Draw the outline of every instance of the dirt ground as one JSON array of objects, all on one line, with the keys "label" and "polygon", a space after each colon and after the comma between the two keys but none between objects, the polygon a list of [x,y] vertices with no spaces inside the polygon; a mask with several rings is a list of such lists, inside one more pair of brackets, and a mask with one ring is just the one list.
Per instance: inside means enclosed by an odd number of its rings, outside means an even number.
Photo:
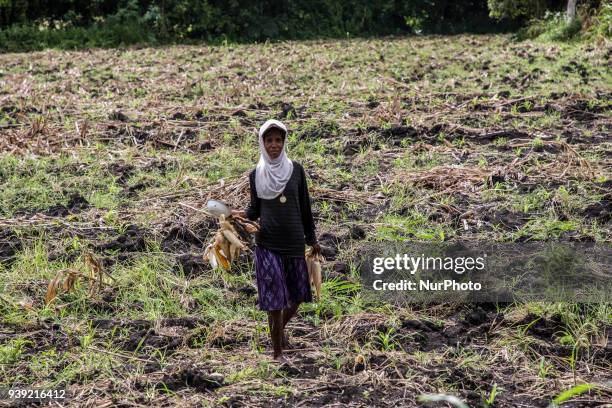
[{"label": "dirt ground", "polygon": [[[57,402],[66,406],[453,406],[417,400],[423,394],[453,395],[473,407],[544,407],[578,384],[592,384],[590,391],[573,393],[563,407],[599,407],[612,405],[610,302],[594,304],[535,302],[516,304],[452,304],[396,306],[364,296],[358,273],[359,256],[372,242],[419,242],[461,240],[496,242],[557,241],[611,245],[612,171],[610,44],[514,42],[506,36],[465,35],[247,45],[175,47],[0,55],[0,388],[14,384],[67,388],[70,400]],[[253,241],[228,272],[214,268],[201,256],[218,228],[217,221],[199,211],[209,198],[222,199],[237,209],[248,203],[248,174],[258,159],[256,130],[268,117],[280,119],[289,126],[288,155],[306,167],[318,234],[325,258],[322,300],[304,305],[287,328],[292,345],[285,366],[272,362],[265,315],[258,308],[252,260]],[[49,282],[69,269],[80,275],[75,285],[44,305]],[[100,278],[84,278],[93,267]],[[27,406],[2,400],[0,406]]]}]

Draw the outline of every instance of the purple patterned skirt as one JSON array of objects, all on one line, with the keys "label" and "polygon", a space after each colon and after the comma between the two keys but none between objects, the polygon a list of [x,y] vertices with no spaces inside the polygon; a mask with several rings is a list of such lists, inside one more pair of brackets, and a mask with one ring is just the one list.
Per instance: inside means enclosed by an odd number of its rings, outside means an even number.
[{"label": "purple patterned skirt", "polygon": [[258,302],[260,310],[267,311],[281,310],[302,302],[312,302],[312,296],[305,257],[293,257],[282,255],[275,251],[256,245],[255,250],[255,268],[258,292]]}]

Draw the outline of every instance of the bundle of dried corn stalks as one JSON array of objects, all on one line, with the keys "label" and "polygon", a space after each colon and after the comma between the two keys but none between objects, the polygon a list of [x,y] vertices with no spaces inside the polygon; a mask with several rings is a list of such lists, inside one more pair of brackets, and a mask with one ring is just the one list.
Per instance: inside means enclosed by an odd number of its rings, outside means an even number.
[{"label": "bundle of dried corn stalks", "polygon": [[224,202],[229,206],[233,208],[244,208],[248,202],[249,192],[249,174],[251,170],[249,170],[229,182],[227,182],[223,179],[217,184],[208,188],[207,194],[207,198],[222,197]]},{"label": "bundle of dried corn stalks", "polygon": [[446,190],[461,191],[469,193],[474,192],[485,185],[487,180],[491,174],[493,170],[479,167],[464,167],[442,166],[437,166],[430,169],[413,172],[404,172],[396,175],[391,182],[397,181],[403,183],[407,181],[419,186],[432,188],[441,191]]},{"label": "bundle of dried corn stalks", "polygon": [[[602,175],[596,165],[591,165],[588,160],[584,159],[576,150],[565,141],[549,140],[539,140],[540,148],[549,147],[563,150],[563,154],[555,156],[555,160],[546,165],[537,165],[541,168],[539,174],[530,174],[529,178],[539,182],[546,180],[556,180],[563,181],[569,176],[573,177],[577,179],[592,180]],[[534,140],[517,140],[507,143],[510,148],[534,147]]]},{"label": "bundle of dried corn stalks", "polygon": [[231,262],[238,258],[241,251],[245,250],[247,246],[241,239],[248,240],[249,234],[255,233],[258,229],[257,224],[239,217],[232,217],[227,220],[223,214],[219,218],[220,229],[215,234],[213,242],[206,247],[203,255],[203,259],[209,262],[214,269],[220,266],[225,270],[230,270],[231,266]]}]

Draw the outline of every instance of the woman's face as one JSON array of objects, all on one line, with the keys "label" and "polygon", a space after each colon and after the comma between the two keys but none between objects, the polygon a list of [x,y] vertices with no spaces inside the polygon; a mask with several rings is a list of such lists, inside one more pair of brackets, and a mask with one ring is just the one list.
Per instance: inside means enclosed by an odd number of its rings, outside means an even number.
[{"label": "woman's face", "polygon": [[284,139],[283,132],[275,128],[273,128],[265,133],[263,138],[265,150],[271,159],[275,159],[281,154],[283,147]]}]

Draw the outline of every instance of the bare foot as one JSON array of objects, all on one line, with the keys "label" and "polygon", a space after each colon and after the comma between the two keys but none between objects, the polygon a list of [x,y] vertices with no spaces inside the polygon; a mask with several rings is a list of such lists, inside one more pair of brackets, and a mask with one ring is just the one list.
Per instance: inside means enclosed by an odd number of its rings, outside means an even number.
[{"label": "bare foot", "polygon": [[282,345],[283,349],[291,349],[292,347],[288,340],[288,337],[286,333],[283,334]]},{"label": "bare foot", "polygon": [[281,351],[280,353],[274,353],[273,358],[274,361],[282,364],[287,363],[287,360],[285,356],[284,356]]}]

